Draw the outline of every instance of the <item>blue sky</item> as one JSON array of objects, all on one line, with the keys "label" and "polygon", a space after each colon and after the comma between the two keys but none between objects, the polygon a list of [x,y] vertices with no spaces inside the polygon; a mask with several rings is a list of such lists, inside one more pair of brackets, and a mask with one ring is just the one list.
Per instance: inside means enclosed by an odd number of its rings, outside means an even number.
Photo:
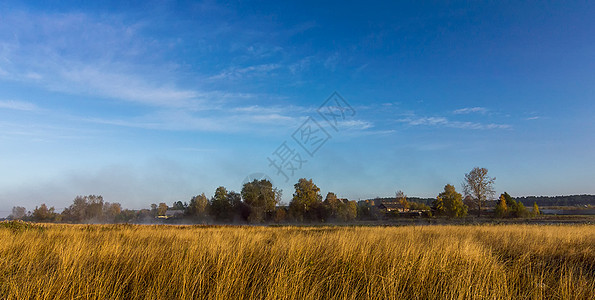
[{"label": "blue sky", "polygon": [[[496,180],[496,190],[518,196],[595,193],[595,124],[593,120],[595,86],[595,4],[585,2],[515,3],[451,2],[387,3],[370,1],[348,4],[341,2],[241,2],[237,3],[148,1],[87,4],[79,1],[18,2],[6,1],[0,4],[0,210],[4,215],[17,203],[31,209],[42,202],[60,209],[70,204],[76,195],[101,194],[107,200],[132,208],[148,207],[150,203],[184,201],[204,191],[210,197],[219,184],[238,192],[244,179],[252,173],[267,173],[289,202],[295,181],[302,177],[313,178],[324,193],[332,191],[351,200],[393,195],[399,189],[412,196],[435,197],[448,182],[459,189],[464,175],[475,166],[487,167]],[[311,156],[291,136],[310,117],[331,137]],[[286,178],[269,165],[269,159],[283,142],[305,161]],[[335,90],[353,108],[332,127],[316,111]]]}]

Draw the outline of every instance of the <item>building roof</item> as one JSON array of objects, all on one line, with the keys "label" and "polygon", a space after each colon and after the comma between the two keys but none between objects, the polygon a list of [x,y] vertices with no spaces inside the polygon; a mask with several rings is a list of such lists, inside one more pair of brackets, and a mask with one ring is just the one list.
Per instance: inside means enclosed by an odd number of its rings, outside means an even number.
[{"label": "building roof", "polygon": [[383,202],[377,207],[381,208],[385,208],[389,210],[403,209],[405,208],[401,203],[397,202]]}]

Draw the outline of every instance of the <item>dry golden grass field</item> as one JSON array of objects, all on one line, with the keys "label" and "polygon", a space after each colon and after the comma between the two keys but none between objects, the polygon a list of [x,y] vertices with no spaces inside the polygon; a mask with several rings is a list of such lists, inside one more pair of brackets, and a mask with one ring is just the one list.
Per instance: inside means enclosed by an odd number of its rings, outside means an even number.
[{"label": "dry golden grass field", "polygon": [[509,225],[503,226],[345,227],[220,227],[122,225],[37,225],[5,223],[0,228],[0,299],[595,299],[595,225],[551,226]]}]

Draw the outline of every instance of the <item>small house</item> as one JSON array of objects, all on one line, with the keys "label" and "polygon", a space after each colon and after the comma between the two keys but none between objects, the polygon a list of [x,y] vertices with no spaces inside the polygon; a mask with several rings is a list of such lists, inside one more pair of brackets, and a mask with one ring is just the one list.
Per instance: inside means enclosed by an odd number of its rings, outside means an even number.
[{"label": "small house", "polygon": [[183,210],[170,210],[168,209],[165,213],[165,215],[160,215],[156,217],[159,219],[166,219],[175,218],[183,216],[184,212]]},{"label": "small house", "polygon": [[381,210],[383,210],[387,212],[405,212],[409,211],[409,209],[403,206],[401,203],[397,202],[383,202],[377,207]]}]

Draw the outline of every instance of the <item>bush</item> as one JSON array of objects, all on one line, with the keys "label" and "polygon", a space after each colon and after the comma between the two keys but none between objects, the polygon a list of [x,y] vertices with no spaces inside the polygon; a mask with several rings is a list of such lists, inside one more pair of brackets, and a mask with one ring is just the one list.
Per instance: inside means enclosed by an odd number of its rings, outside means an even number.
[{"label": "bush", "polygon": [[43,230],[43,227],[41,226],[19,220],[13,220],[11,221],[4,221],[0,222],[0,228],[5,228],[9,229],[14,232],[21,232],[27,230]]}]

